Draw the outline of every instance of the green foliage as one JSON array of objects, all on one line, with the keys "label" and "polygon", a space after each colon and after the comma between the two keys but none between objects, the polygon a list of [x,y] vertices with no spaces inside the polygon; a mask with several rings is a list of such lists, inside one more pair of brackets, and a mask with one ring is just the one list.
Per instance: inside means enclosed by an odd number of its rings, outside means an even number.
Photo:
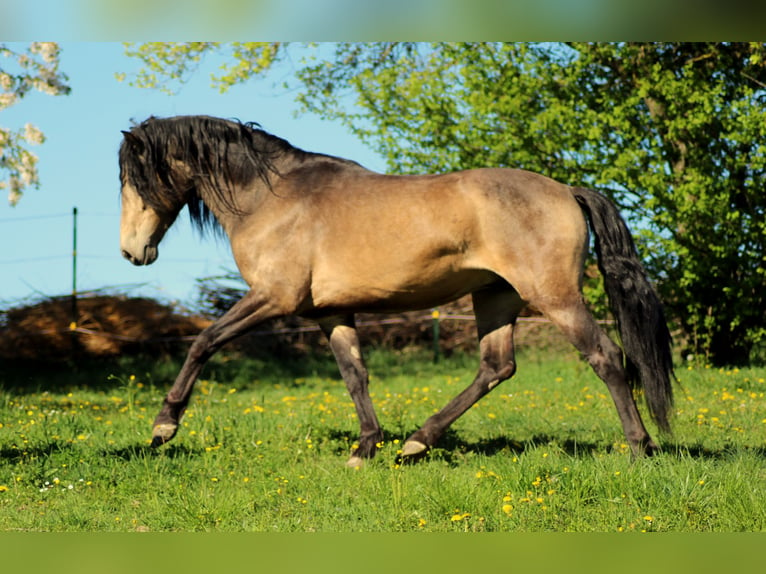
[{"label": "green foliage", "polygon": [[[32,42],[24,51],[0,42],[0,111],[18,103],[32,91],[38,91],[50,95],[67,95],[70,91],[67,76],[59,71],[60,48],[56,42]],[[36,145],[45,142],[44,134],[34,125],[27,123],[23,129],[15,130],[0,127],[0,191],[7,191],[9,204],[15,205],[21,198],[25,190],[31,187],[39,187],[39,177],[37,167],[37,156],[28,149],[28,145]]]},{"label": "green foliage", "polygon": [[680,374],[684,392],[679,395],[674,438],[663,443],[666,452],[652,459],[632,461],[607,390],[584,363],[538,354],[521,353],[519,372],[464,415],[422,463],[397,467],[396,454],[406,436],[468,384],[473,376],[477,358],[456,355],[433,365],[427,352],[410,355],[374,352],[369,355],[373,400],[386,433],[378,456],[357,471],[343,466],[359,429],[353,406],[329,356],[290,363],[234,362],[218,355],[200,379],[179,433],[172,443],[153,451],[148,445],[152,420],[178,364],[127,362],[112,366],[113,377],[102,366],[80,365],[80,371],[2,371],[0,384],[0,531],[40,531],[415,532],[514,531],[647,532],[762,531],[766,526],[766,483],[763,465],[766,412],[764,369],[720,370],[694,364]]},{"label": "green foliage", "polygon": [[[192,42],[182,43],[160,42],[150,42],[137,45],[125,43],[126,54],[141,61],[144,66],[131,81],[131,85],[147,88],[157,88],[172,95],[198,69],[206,56],[218,54],[223,50],[228,50],[233,61],[224,61],[219,67],[220,75],[211,73],[211,84],[223,92],[234,85],[266,71],[282,56],[282,49],[280,43],[258,42],[235,42],[223,47],[220,42]],[[116,73],[117,80],[123,81],[128,77],[125,73]]]},{"label": "green foliage", "polygon": [[[758,43],[465,43],[342,43],[317,50],[318,58],[304,62],[295,72],[302,109],[345,123],[359,138],[386,157],[391,171],[403,173],[439,172],[485,166],[505,166],[534,170],[573,185],[589,186],[606,192],[619,204],[639,236],[638,247],[672,315],[684,333],[684,354],[702,355],[717,364],[746,363],[766,339],[766,320],[763,284],[766,277],[766,195],[762,191],[766,166],[766,45]],[[258,46],[252,54],[234,44],[230,55],[235,61],[221,87],[262,75],[286,54],[285,45]],[[186,70],[161,65],[161,52],[155,52],[160,66],[170,78]]]}]

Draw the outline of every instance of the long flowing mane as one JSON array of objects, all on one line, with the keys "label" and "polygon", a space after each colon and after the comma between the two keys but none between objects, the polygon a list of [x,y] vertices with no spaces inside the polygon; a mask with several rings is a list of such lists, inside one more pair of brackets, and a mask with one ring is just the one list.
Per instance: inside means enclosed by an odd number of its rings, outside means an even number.
[{"label": "long flowing mane", "polygon": [[[193,225],[201,231],[211,228],[215,230],[219,229],[216,219],[205,202],[205,198],[210,199],[234,213],[239,213],[236,200],[236,192],[258,180],[271,187],[270,175],[279,173],[275,161],[288,154],[301,163],[313,157],[330,157],[303,151],[285,140],[264,131],[254,122],[247,123],[204,116],[180,116],[170,118],[151,117],[126,132],[119,153],[120,174],[121,182],[131,184],[150,208],[163,212],[178,211],[186,204]],[[192,176],[180,176],[173,163],[185,166]]]}]

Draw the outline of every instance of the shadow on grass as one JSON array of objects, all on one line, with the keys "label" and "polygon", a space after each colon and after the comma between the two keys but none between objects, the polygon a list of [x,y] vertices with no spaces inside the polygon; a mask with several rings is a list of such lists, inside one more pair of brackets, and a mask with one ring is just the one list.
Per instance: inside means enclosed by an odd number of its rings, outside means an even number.
[{"label": "shadow on grass", "polygon": [[14,445],[0,447],[0,461],[7,462],[13,464],[21,462],[23,460],[27,460],[35,458],[46,458],[65,451],[71,449],[71,445],[67,443],[52,442],[33,446],[25,445],[21,447]]},{"label": "shadow on grass", "polygon": [[[469,451],[491,456],[505,452],[516,455],[521,454],[530,449],[553,447],[561,450],[571,457],[589,457],[598,452],[612,453],[618,450],[613,444],[593,442],[585,442],[572,439],[560,440],[555,436],[543,434],[538,434],[522,442],[502,437],[487,439],[483,439],[473,442],[465,441],[456,436],[451,439],[447,437],[439,446],[450,451]],[[656,457],[689,458],[704,460],[716,460],[725,459],[743,452],[748,452],[766,459],[766,448],[735,445],[724,446],[718,449],[712,449],[699,445],[666,444]]]},{"label": "shadow on grass", "polygon": [[128,462],[130,461],[151,458],[185,459],[196,458],[204,454],[204,450],[200,448],[191,448],[185,445],[166,445],[159,448],[155,448],[148,445],[142,444],[140,445],[132,445],[108,449],[103,449],[99,452],[99,456],[118,459]]},{"label": "shadow on grass", "polygon": [[[568,440],[560,443],[555,437],[548,435],[537,435],[522,442],[504,437],[487,438],[476,441],[468,441],[461,438],[457,432],[452,429],[448,429],[445,434],[432,449],[425,459],[436,458],[452,465],[460,465],[459,460],[469,453],[491,456],[502,454],[519,455],[528,450],[548,446],[554,444],[572,457],[588,456],[595,452],[602,450],[609,452],[614,448],[610,445]],[[325,433],[328,439],[350,445],[346,447],[340,447],[336,448],[336,454],[341,455],[347,454],[352,444],[357,440],[357,433],[346,431],[330,430]],[[403,442],[403,438],[401,434],[383,430],[384,442],[389,443],[397,439]],[[417,430],[413,428],[407,435],[411,434]]]},{"label": "shadow on grass", "polygon": [[580,441],[572,439],[561,441],[555,436],[544,434],[535,435],[522,441],[507,437],[500,437],[484,438],[474,441],[463,440],[457,433],[448,431],[437,446],[442,458],[451,463],[460,455],[467,453],[473,453],[485,456],[508,455],[520,455],[529,450],[547,447],[561,450],[571,457],[590,457],[594,452],[603,451],[609,452],[614,447],[606,444]]},{"label": "shadow on grass", "polygon": [[762,458],[766,459],[766,447],[758,446],[728,445],[716,449],[712,449],[699,444],[691,445],[687,445],[671,443],[663,446],[661,456],[673,457],[679,459],[687,458],[707,460],[719,460],[728,458],[735,456],[744,452],[753,454]]},{"label": "shadow on grass", "polygon": [[[143,444],[138,444],[113,448],[104,448],[96,450],[96,456],[104,458],[117,459],[128,461],[149,458],[168,458],[172,459],[193,458],[204,454],[204,450],[200,448],[191,448],[185,445],[166,445],[161,448],[156,448]],[[22,448],[14,445],[0,447],[0,461],[13,464],[26,460],[38,458],[45,458],[72,450],[72,445],[68,443],[56,442],[51,442],[32,446],[26,445]]]},{"label": "shadow on grass", "polygon": [[[547,434],[538,434],[522,441],[506,437],[483,438],[475,441],[462,439],[456,430],[448,429],[445,434],[424,458],[414,462],[426,461],[430,459],[442,461],[452,466],[459,466],[468,453],[490,457],[500,455],[518,456],[528,451],[540,448],[555,448],[574,458],[589,458],[596,453],[611,453],[618,450],[613,444],[604,442],[591,442],[572,439],[561,440],[555,436]],[[673,458],[679,459],[686,458],[705,460],[722,460],[745,452],[766,459],[766,447],[731,445],[713,449],[698,445],[666,444],[656,457]],[[357,439],[357,433],[345,431],[331,430],[325,433],[329,439],[348,444],[348,447],[337,447],[336,454],[340,456],[348,454],[350,447]],[[384,431],[384,442],[391,442],[397,439],[403,440],[402,435]],[[413,427],[406,437],[416,431]]]}]

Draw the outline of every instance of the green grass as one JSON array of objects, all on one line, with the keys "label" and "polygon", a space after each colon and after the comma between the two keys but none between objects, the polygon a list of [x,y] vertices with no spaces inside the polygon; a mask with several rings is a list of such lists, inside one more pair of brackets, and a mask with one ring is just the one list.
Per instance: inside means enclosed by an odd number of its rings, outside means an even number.
[{"label": "green grass", "polygon": [[83,368],[13,370],[0,376],[0,531],[389,531],[603,531],[737,532],[766,530],[766,369],[719,370],[696,366],[680,368],[674,437],[662,439],[663,455],[632,461],[606,388],[583,363],[568,356],[521,356],[518,372],[457,421],[425,461],[399,468],[394,461],[403,439],[473,379],[475,357],[456,356],[434,364],[427,353],[370,352],[369,361],[373,398],[386,434],[377,457],[357,471],[343,466],[359,431],[352,404],[329,357],[282,363],[216,358],[203,373],[176,440],[157,450],[149,448],[151,423],[179,365],[161,361],[151,365],[137,361]]}]

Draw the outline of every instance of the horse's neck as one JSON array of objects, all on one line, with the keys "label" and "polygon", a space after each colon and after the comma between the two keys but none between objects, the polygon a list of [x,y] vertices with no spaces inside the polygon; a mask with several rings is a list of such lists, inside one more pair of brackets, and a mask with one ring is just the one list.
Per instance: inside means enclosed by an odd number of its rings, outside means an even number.
[{"label": "horse's neck", "polygon": [[206,186],[198,190],[200,198],[226,232],[230,231],[243,216],[256,212],[262,204],[275,196],[279,196],[286,190],[283,186],[283,180],[289,177],[294,170],[305,167],[313,162],[322,161],[334,161],[334,158],[315,154],[301,155],[288,151],[276,157],[271,162],[271,170],[264,174],[265,180],[255,176],[248,184],[236,184],[231,191],[222,190],[220,194]]},{"label": "horse's neck", "polygon": [[222,190],[220,194],[214,192],[206,186],[198,190],[199,197],[209,211],[214,215],[216,220],[227,234],[231,236],[231,230],[242,217],[257,211],[267,194],[271,193],[268,185],[262,181],[257,179],[247,184],[234,184],[231,190]]}]

